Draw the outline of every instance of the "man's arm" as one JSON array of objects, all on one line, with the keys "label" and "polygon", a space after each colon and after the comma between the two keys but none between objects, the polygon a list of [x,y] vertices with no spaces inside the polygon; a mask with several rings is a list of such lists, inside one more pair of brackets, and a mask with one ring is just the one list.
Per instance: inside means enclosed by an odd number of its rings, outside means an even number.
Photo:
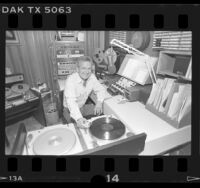
[{"label": "man's arm", "polygon": [[76,121],[81,118],[83,117],[81,113],[78,105],[76,101],[75,89],[74,86],[73,81],[69,78],[68,80],[67,78],[65,85],[64,94],[65,100],[63,101],[67,103],[63,105],[66,106],[67,106],[70,112],[71,117]]}]

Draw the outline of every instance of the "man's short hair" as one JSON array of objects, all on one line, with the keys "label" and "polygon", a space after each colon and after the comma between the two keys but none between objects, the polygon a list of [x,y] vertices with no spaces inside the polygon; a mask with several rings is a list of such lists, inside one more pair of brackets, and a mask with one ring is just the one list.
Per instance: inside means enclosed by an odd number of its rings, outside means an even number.
[{"label": "man's short hair", "polygon": [[82,56],[78,58],[77,66],[81,65],[80,64],[80,62],[85,62],[86,61],[90,62],[93,67],[93,62],[91,57],[87,56]]}]

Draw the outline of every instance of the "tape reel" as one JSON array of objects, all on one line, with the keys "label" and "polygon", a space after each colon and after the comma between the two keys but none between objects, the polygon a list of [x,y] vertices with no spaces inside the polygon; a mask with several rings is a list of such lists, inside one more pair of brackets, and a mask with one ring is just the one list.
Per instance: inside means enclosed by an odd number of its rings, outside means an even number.
[{"label": "tape reel", "polygon": [[11,87],[11,90],[16,93],[20,93],[21,94],[27,92],[29,89],[29,85],[25,84],[23,84],[19,83],[21,84],[16,84]]},{"label": "tape reel", "polygon": [[102,64],[102,62],[104,59],[104,53],[102,49],[100,48],[96,48],[93,55],[93,59],[98,66],[101,62]]},{"label": "tape reel", "polygon": [[117,59],[117,53],[113,50],[112,46],[111,48],[108,48],[105,52],[104,57],[104,61],[107,65],[108,66],[108,70],[109,74],[114,74],[116,72],[116,68],[115,63]]},{"label": "tape reel", "polygon": [[114,65],[117,59],[117,53],[112,49],[114,48],[109,48],[105,51],[104,56],[104,60],[107,65],[111,65],[110,64]]}]

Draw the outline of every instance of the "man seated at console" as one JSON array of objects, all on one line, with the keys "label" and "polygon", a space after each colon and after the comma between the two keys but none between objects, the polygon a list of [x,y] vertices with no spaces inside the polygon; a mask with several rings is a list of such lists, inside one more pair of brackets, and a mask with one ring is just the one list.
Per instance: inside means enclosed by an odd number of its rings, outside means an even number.
[{"label": "man seated at console", "polygon": [[63,115],[69,124],[71,121],[72,123],[71,118],[76,121],[78,127],[83,128],[88,128],[89,124],[86,118],[84,118],[84,115],[86,111],[85,104],[88,98],[92,91],[96,94],[97,98],[97,100],[95,106],[93,106],[93,110],[92,111],[94,115],[98,115],[102,114],[102,104],[105,97],[105,93],[106,93],[105,89],[99,82],[96,77],[92,72],[93,66],[94,66],[92,61],[90,57],[86,56],[82,57],[80,57],[78,62],[77,63],[77,72],[76,72],[71,75],[69,75],[65,83],[65,87],[63,97],[63,107],[64,105]]}]

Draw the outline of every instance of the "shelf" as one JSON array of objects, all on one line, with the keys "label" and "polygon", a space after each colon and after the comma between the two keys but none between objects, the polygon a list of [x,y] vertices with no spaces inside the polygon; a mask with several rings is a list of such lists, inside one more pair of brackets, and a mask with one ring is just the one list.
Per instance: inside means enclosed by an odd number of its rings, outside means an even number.
[{"label": "shelf", "polygon": [[168,71],[159,71],[161,72],[157,73],[158,76],[163,77],[173,78],[177,79],[177,82],[190,83],[191,83],[192,80],[180,75],[178,75],[174,73],[172,73]]},{"label": "shelf", "polygon": [[189,113],[181,119],[181,121],[179,122],[175,120],[173,120],[164,113],[163,112],[159,112],[156,108],[155,109],[152,105],[146,104],[145,108],[162,119],[167,122],[174,127],[178,129],[184,127],[184,126],[188,126],[191,125],[191,113]]},{"label": "shelf", "polygon": [[164,50],[159,53],[165,53],[175,55],[186,55],[191,56],[192,55],[191,51],[186,51],[180,50],[182,51],[176,50],[162,49]]},{"label": "shelf", "polygon": [[161,77],[169,77],[174,78],[178,78],[181,76],[179,75],[178,75],[169,71],[158,71],[160,72],[156,74],[163,76]]},{"label": "shelf", "polygon": [[80,43],[84,43],[84,41],[54,41],[56,45],[57,44],[63,44],[61,45],[66,44],[73,44]]},{"label": "shelf", "polygon": [[184,77],[179,77],[177,80],[177,82],[181,83],[185,83],[188,84],[186,83],[191,84],[192,80]]},{"label": "shelf", "polygon": [[191,82],[191,74],[192,58],[191,53],[186,53],[174,51],[161,51],[159,55],[158,64],[156,73],[159,75],[162,75],[168,77],[175,78],[180,80],[184,80],[190,82]]}]

